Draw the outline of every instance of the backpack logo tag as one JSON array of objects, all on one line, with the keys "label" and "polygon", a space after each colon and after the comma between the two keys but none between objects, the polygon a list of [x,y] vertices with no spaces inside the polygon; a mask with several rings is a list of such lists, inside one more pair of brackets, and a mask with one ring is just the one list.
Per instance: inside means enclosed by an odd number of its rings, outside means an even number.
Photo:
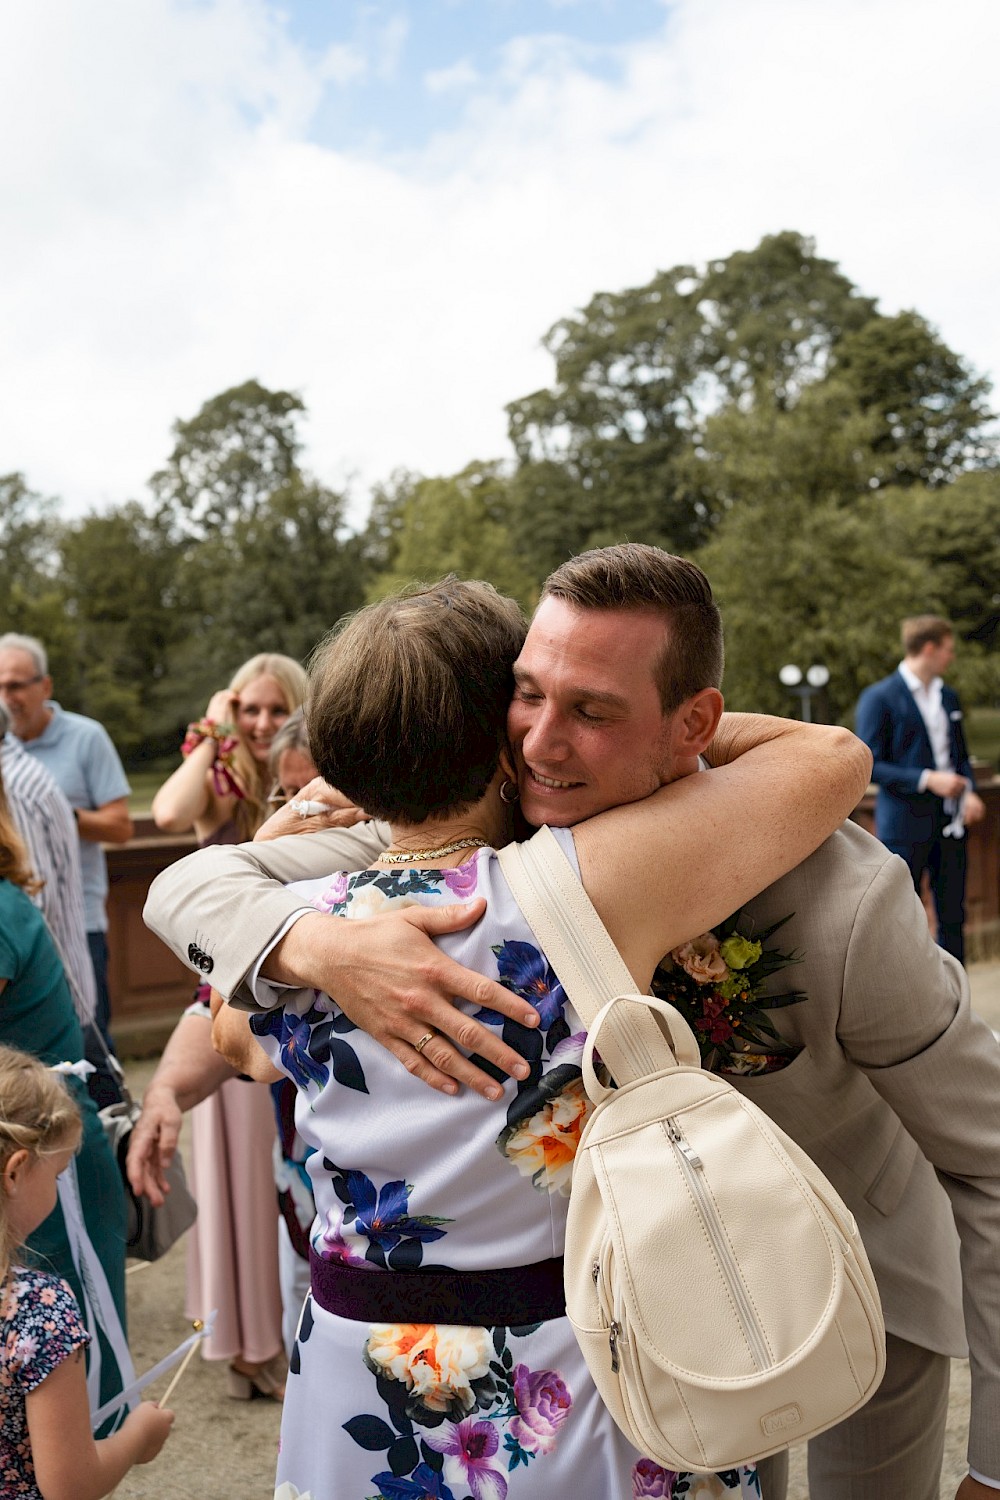
[{"label": "backpack logo tag", "polygon": [[799,1425],[802,1420],[801,1410],[797,1404],[791,1403],[764,1415],[760,1420],[761,1427],[765,1435],[770,1436]]}]

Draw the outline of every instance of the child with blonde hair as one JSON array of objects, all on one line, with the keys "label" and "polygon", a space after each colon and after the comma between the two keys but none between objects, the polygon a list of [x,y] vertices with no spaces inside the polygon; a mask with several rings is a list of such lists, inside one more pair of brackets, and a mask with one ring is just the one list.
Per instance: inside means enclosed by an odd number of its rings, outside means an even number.
[{"label": "child with blonde hair", "polygon": [[79,1146],[83,1129],[78,1108],[59,1075],[28,1054],[0,1045],[0,1493],[22,1500],[99,1500],[110,1493],[133,1464],[149,1462],[160,1451],[173,1422],[173,1413],[147,1401],[139,1405],[112,1436],[96,1441],[92,1435],[83,1354],[90,1338],[71,1290],[64,1279],[17,1264],[17,1256],[26,1239],[52,1211],[57,1201],[57,1177],[69,1165]]}]

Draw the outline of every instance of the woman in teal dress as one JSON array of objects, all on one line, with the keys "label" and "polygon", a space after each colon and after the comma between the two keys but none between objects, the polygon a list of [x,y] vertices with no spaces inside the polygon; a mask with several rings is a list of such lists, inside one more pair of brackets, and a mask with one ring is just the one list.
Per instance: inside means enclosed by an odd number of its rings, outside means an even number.
[{"label": "woman in teal dress", "polygon": [[[121,1175],[108,1145],[96,1109],[82,1081],[70,1076],[67,1081],[80,1107],[84,1128],[81,1148],[74,1163],[84,1228],[100,1265],[91,1297],[86,1299],[72,1244],[73,1224],[67,1224],[62,1201],[26,1243],[37,1268],[57,1274],[68,1281],[96,1338],[94,1353],[88,1352],[92,1369],[99,1363],[99,1379],[90,1381],[92,1405],[103,1404],[121,1391],[127,1372],[125,1281],[126,1206]],[[47,1064],[74,1063],[84,1058],[84,1041],[60,958],[41,913],[28,896],[37,887],[27,863],[25,850],[13,823],[0,776],[0,1042],[28,1052]],[[112,1329],[110,1341],[98,1316],[101,1291],[104,1295],[103,1321]],[[97,1435],[113,1429],[122,1418],[119,1412]],[[100,1287],[100,1269],[107,1287]]]}]

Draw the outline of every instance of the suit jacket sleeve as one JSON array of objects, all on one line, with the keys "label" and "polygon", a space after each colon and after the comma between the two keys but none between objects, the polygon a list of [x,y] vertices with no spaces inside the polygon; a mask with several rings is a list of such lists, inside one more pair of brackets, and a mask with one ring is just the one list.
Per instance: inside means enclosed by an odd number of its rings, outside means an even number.
[{"label": "suit jacket sleeve", "polygon": [[881,866],[860,904],[848,951],[838,1035],[842,1047],[889,1103],[935,1169],[949,1197],[961,1242],[964,1308],[972,1371],[969,1463],[980,1472],[1000,1479],[1000,1256],[1000,1048],[989,1027],[970,1010],[968,980],[962,967],[933,943],[904,862],[891,858]]},{"label": "suit jacket sleeve", "polygon": [[859,698],[856,711],[856,733],[868,746],[873,756],[872,780],[885,791],[899,795],[909,795],[918,792],[920,778],[925,768],[898,764],[893,759],[893,722],[892,707],[884,685],[880,683],[867,688]]},{"label": "suit jacket sleeve", "polygon": [[304,909],[303,899],[285,888],[291,882],[320,877],[342,870],[365,869],[390,840],[385,824],[372,822],[347,829],[292,835],[266,842],[237,845],[213,845],[197,851],[172,864],[152,882],[143,913],[145,922],[179,958],[229,999],[235,995],[243,981],[292,915]]}]

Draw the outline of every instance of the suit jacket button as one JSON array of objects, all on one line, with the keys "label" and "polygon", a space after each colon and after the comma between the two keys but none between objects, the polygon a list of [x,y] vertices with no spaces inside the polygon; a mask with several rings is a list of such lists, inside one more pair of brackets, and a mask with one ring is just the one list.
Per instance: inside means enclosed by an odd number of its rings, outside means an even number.
[{"label": "suit jacket button", "polygon": [[198,960],[199,951],[200,951],[194,943],[189,943],[187,950],[188,958],[191,963],[196,964]]},{"label": "suit jacket button", "polygon": [[214,967],[214,962],[212,958],[206,954],[203,954],[201,967],[206,974],[211,973]]}]

